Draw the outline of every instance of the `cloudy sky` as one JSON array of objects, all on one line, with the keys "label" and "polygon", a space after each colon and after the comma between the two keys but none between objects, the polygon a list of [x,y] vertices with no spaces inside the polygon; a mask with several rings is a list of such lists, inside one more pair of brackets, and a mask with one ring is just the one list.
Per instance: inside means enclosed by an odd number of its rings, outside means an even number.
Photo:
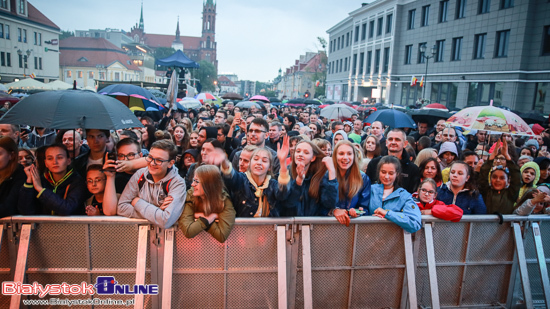
[{"label": "cloudy sky", "polygon": [[[251,0],[217,1],[217,15],[216,36],[219,67],[219,73],[235,72],[241,79],[268,81],[277,76],[279,68],[285,69],[293,64],[298,57],[308,51],[314,52],[321,48],[316,39],[320,35],[328,41],[326,30],[348,16],[348,13],[360,7],[362,1],[340,0],[281,0],[273,1]],[[76,30],[113,28],[127,31],[139,21],[141,0],[96,0],[92,1],[40,0],[29,1],[63,30]],[[173,0],[143,0],[145,33],[174,34],[179,15],[181,36],[201,36],[202,0],[177,1]]]}]

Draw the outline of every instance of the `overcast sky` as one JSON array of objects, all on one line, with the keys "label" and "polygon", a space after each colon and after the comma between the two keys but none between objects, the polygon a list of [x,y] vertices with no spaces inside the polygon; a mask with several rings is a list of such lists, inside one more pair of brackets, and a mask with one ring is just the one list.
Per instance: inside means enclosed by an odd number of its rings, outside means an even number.
[{"label": "overcast sky", "polygon": [[[224,0],[217,2],[216,33],[219,73],[236,73],[240,79],[267,81],[277,76],[279,68],[289,68],[299,56],[309,51],[314,52],[321,48],[316,39],[320,35],[328,41],[326,30],[347,17],[349,13],[361,6],[361,1],[341,0],[279,0],[273,1],[251,0]],[[128,31],[139,21],[141,0],[95,0],[91,1],[41,0],[29,1],[63,30],[80,30],[113,28]],[[145,33],[166,34],[174,34],[178,16],[180,17],[180,31],[182,36],[201,36],[202,0],[143,0]]]}]

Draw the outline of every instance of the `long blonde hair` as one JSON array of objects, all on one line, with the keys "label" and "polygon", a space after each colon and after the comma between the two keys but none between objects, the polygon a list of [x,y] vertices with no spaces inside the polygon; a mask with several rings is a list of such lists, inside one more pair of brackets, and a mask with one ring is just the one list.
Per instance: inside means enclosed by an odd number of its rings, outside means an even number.
[{"label": "long blonde hair", "polygon": [[[335,147],[332,158],[334,165],[336,169],[336,174],[339,186],[339,200],[351,199],[360,191],[363,185],[363,179],[361,175],[360,162],[362,159],[359,154],[359,151],[355,148],[351,142],[346,140],[341,140]],[[340,166],[338,165],[337,158],[338,149],[344,145],[348,145],[352,150],[354,155],[353,160],[353,164],[343,177],[340,172],[341,170]]]},{"label": "long blonde hair", "polygon": [[201,185],[204,192],[204,197],[197,197],[195,202],[196,212],[202,212],[207,216],[213,213],[219,213],[224,209],[223,194],[224,184],[219,170],[216,166],[210,165],[202,165],[195,170],[195,177],[197,177]]}]

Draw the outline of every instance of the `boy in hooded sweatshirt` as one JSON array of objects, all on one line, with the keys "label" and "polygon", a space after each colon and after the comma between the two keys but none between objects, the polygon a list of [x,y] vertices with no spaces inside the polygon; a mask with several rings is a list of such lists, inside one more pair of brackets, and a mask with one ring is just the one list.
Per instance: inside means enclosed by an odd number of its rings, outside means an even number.
[{"label": "boy in hooded sweatshirt", "polygon": [[449,177],[450,167],[453,162],[458,159],[458,151],[455,142],[443,142],[441,145],[438,156],[440,161],[440,166],[442,173],[442,177],[443,183],[449,182]]},{"label": "boy in hooded sweatshirt", "polygon": [[[532,188],[536,188],[540,177],[540,170],[538,165],[534,162],[527,162],[520,168],[521,178],[523,186],[520,189],[518,197],[518,202],[528,190]],[[515,206],[518,206],[517,202]]]}]

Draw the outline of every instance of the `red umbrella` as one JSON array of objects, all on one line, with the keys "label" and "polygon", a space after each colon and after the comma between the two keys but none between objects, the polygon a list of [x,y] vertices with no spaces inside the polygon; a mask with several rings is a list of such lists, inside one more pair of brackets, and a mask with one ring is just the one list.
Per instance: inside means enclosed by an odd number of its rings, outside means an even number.
[{"label": "red umbrella", "polygon": [[319,108],[321,108],[321,109],[326,107],[331,105],[329,104],[323,104],[325,105],[320,105]]},{"label": "red umbrella", "polygon": [[3,105],[4,102],[8,101],[11,103],[15,103],[19,102],[20,99],[11,95],[10,95],[6,93],[0,92],[0,100],[1,104],[0,105]]},{"label": "red umbrella", "polygon": [[425,109],[439,109],[443,110],[448,111],[447,107],[439,103],[432,103],[422,108]]}]

